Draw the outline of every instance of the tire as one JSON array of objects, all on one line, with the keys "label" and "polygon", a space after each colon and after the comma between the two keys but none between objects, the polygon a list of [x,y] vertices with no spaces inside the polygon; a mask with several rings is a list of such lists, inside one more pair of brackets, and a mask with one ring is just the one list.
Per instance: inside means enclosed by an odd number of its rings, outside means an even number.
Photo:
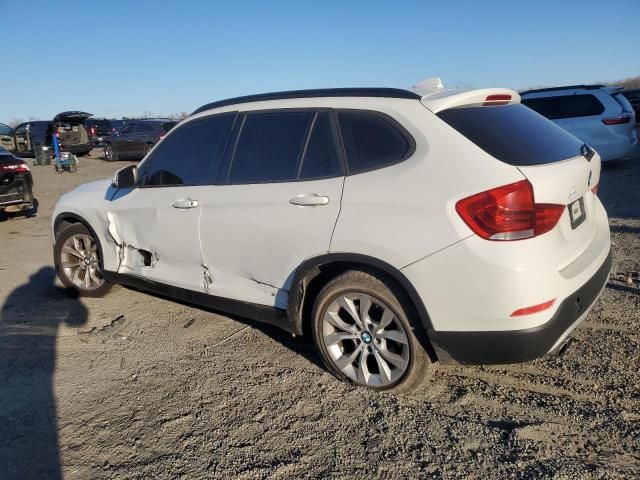
[{"label": "tire", "polygon": [[111,144],[105,144],[104,149],[104,156],[105,160],[112,162],[117,161],[119,160],[119,156],[117,152],[113,147]]},{"label": "tire", "polygon": [[80,296],[91,297],[103,297],[113,286],[102,277],[102,260],[100,256],[100,247],[97,240],[85,225],[78,222],[67,227],[59,234],[54,246],[54,261],[57,274],[65,287],[77,291]]},{"label": "tire", "polygon": [[[418,338],[419,334],[412,325],[411,320],[415,315],[403,292],[396,287],[394,283],[385,278],[362,271],[352,270],[338,276],[325,285],[314,302],[311,319],[314,342],[328,370],[340,380],[381,391],[400,393],[416,390],[431,377],[431,360]],[[363,304],[368,305],[364,323],[360,313]]]}]

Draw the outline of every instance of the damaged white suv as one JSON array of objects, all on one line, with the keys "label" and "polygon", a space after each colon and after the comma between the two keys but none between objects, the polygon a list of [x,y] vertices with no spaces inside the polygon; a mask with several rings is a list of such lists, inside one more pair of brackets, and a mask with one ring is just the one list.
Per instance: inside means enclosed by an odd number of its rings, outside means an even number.
[{"label": "damaged white suv", "polygon": [[520,104],[520,96],[512,90],[435,91],[423,96],[403,89],[335,89],[276,93],[226,100],[204,106],[171,131],[140,164],[119,170],[113,179],[87,184],[60,198],[53,216],[55,263],[60,280],[83,295],[102,296],[116,283],[276,325],[296,335],[311,334],[328,369],[340,379],[377,389],[403,391],[414,389],[427,374],[432,360],[473,364],[525,362],[561,348],[572,329],[582,321],[605,285],[610,267],[610,240],[607,216],[597,196],[601,160],[595,152],[560,127]]}]

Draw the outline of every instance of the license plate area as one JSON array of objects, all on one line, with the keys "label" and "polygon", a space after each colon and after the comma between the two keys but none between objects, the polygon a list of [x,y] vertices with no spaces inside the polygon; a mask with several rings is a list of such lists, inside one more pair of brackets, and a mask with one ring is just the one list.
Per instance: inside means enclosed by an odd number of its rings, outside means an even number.
[{"label": "license plate area", "polygon": [[579,225],[583,223],[586,218],[586,214],[584,206],[584,201],[582,197],[568,205],[568,207],[572,229],[576,229]]}]

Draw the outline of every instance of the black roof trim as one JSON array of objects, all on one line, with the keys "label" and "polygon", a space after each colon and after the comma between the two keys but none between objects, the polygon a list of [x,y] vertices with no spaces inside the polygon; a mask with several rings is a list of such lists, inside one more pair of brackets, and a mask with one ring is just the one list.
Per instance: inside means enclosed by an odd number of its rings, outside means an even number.
[{"label": "black roof trim", "polygon": [[553,87],[538,89],[529,90],[518,92],[522,95],[525,94],[534,93],[538,93],[556,91],[562,90],[577,89],[595,90],[596,89],[605,88],[605,85],[567,85],[569,86]]},{"label": "black roof trim", "polygon": [[407,90],[392,88],[334,88],[332,89],[317,89],[286,91],[253,95],[244,96],[213,102],[205,105],[194,111],[192,115],[215,108],[238,104],[263,101],[302,98],[327,97],[376,97],[410,99],[419,99],[423,97],[413,92]]}]

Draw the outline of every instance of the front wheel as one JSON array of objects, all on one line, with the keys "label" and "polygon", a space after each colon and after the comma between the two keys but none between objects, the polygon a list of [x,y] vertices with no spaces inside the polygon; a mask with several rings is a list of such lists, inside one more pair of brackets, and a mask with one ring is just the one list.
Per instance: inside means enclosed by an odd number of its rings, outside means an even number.
[{"label": "front wheel", "polygon": [[315,301],[312,314],[314,340],[328,370],[341,380],[374,389],[397,393],[415,390],[431,375],[430,360],[409,320],[411,310],[402,293],[392,283],[362,271],[348,271],[335,278],[324,287]]},{"label": "front wheel", "polygon": [[110,290],[111,286],[104,278],[102,274],[102,264],[100,256],[100,249],[97,241],[87,227],[80,223],[76,223],[67,227],[61,232],[56,240],[54,248],[54,261],[57,274],[64,286],[76,290],[81,296],[94,297],[102,297]]}]

